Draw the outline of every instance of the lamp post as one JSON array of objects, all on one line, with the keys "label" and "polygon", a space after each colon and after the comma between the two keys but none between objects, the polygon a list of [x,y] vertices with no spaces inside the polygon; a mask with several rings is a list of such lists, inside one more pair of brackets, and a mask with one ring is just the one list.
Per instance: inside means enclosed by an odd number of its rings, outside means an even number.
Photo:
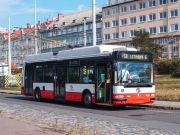
[{"label": "lamp post", "polygon": [[10,16],[9,18],[9,22],[8,35],[8,48],[9,52],[8,50],[9,54],[9,58],[8,56],[9,59],[8,61],[9,67],[9,69],[8,76],[12,76],[11,71],[11,36],[10,23]]},{"label": "lamp post", "polygon": [[173,46],[174,40],[173,33],[169,39],[169,43],[172,44],[172,59],[174,59],[174,47]]},{"label": "lamp post", "polygon": [[36,19],[36,0],[34,0],[34,27],[35,25],[34,29],[35,27],[34,33],[35,31],[35,54],[37,54],[37,32]]},{"label": "lamp post", "polygon": [[95,0],[92,0],[92,14],[93,18],[92,16],[93,20],[93,46],[96,46],[96,19],[95,14],[96,14],[95,10],[96,6],[95,4]]}]

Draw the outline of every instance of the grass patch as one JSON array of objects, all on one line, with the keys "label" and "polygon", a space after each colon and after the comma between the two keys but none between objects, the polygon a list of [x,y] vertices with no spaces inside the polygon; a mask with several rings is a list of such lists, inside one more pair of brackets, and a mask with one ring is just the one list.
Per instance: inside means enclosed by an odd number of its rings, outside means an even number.
[{"label": "grass patch", "polygon": [[21,90],[21,87],[14,87],[4,88],[0,87],[0,90],[6,90],[19,91]]},{"label": "grass patch", "polygon": [[164,101],[180,101],[180,78],[172,78],[171,75],[157,75],[159,76],[155,76],[155,84],[156,94],[157,100]]}]

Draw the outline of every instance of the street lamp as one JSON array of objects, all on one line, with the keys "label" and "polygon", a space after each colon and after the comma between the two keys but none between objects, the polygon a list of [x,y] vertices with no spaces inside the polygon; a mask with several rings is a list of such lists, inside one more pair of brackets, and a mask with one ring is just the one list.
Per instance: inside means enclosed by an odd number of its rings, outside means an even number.
[{"label": "street lamp", "polygon": [[34,29],[35,27],[34,33],[35,31],[35,54],[37,54],[37,32],[36,19],[36,0],[34,0],[34,27],[35,25]]},{"label": "street lamp", "polygon": [[8,48],[9,52],[8,50],[9,54],[9,60],[8,61],[9,65],[9,69],[8,76],[11,76],[11,36],[10,23],[10,16],[9,18],[9,22],[8,35]]},{"label": "street lamp", "polygon": [[173,35],[173,33],[169,39],[169,43],[172,44],[172,59],[174,59],[174,50],[173,43],[175,43]]}]

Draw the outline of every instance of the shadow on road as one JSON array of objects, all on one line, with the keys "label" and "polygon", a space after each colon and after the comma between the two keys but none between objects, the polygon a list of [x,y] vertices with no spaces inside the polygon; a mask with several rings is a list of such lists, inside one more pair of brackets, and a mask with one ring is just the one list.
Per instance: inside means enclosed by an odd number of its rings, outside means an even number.
[{"label": "shadow on road", "polygon": [[68,101],[64,102],[60,102],[48,99],[43,99],[41,100],[43,101],[39,102],[34,99],[34,97],[28,96],[17,96],[19,95],[13,96],[9,96],[9,95],[4,98],[8,99],[6,98],[14,100],[17,102],[29,103],[33,104],[46,106],[51,107],[56,107],[62,109],[66,107],[77,108],[77,109],[79,108],[89,110],[93,110],[91,109],[95,110],[108,111],[117,111],[122,110],[120,111],[135,110],[144,110],[147,108],[136,106],[126,106],[125,108],[121,107],[111,106],[107,106],[93,105],[93,107],[91,108],[85,108],[82,103],[76,102],[72,102]]}]

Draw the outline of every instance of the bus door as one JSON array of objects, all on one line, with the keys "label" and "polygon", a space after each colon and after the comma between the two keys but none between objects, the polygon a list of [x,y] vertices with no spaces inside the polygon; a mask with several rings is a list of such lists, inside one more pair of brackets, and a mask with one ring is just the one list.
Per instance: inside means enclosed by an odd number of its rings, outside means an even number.
[{"label": "bus door", "polygon": [[31,95],[29,96],[33,95],[33,70],[34,70],[32,66],[26,66],[25,69],[25,95]]},{"label": "bus door", "polygon": [[112,101],[111,94],[112,96],[111,87],[111,83],[112,81],[111,76],[112,74],[110,68],[111,67],[110,62],[102,63],[97,62],[95,68],[96,66],[96,68],[95,72],[96,71],[95,75],[96,74],[95,78],[96,82],[96,102],[98,103],[102,103],[111,104],[111,99]]},{"label": "bus door", "polygon": [[55,80],[54,83],[54,95],[56,100],[64,100],[65,98],[65,89],[66,75],[66,70],[65,66],[57,66],[56,69],[56,73],[54,79]]}]

